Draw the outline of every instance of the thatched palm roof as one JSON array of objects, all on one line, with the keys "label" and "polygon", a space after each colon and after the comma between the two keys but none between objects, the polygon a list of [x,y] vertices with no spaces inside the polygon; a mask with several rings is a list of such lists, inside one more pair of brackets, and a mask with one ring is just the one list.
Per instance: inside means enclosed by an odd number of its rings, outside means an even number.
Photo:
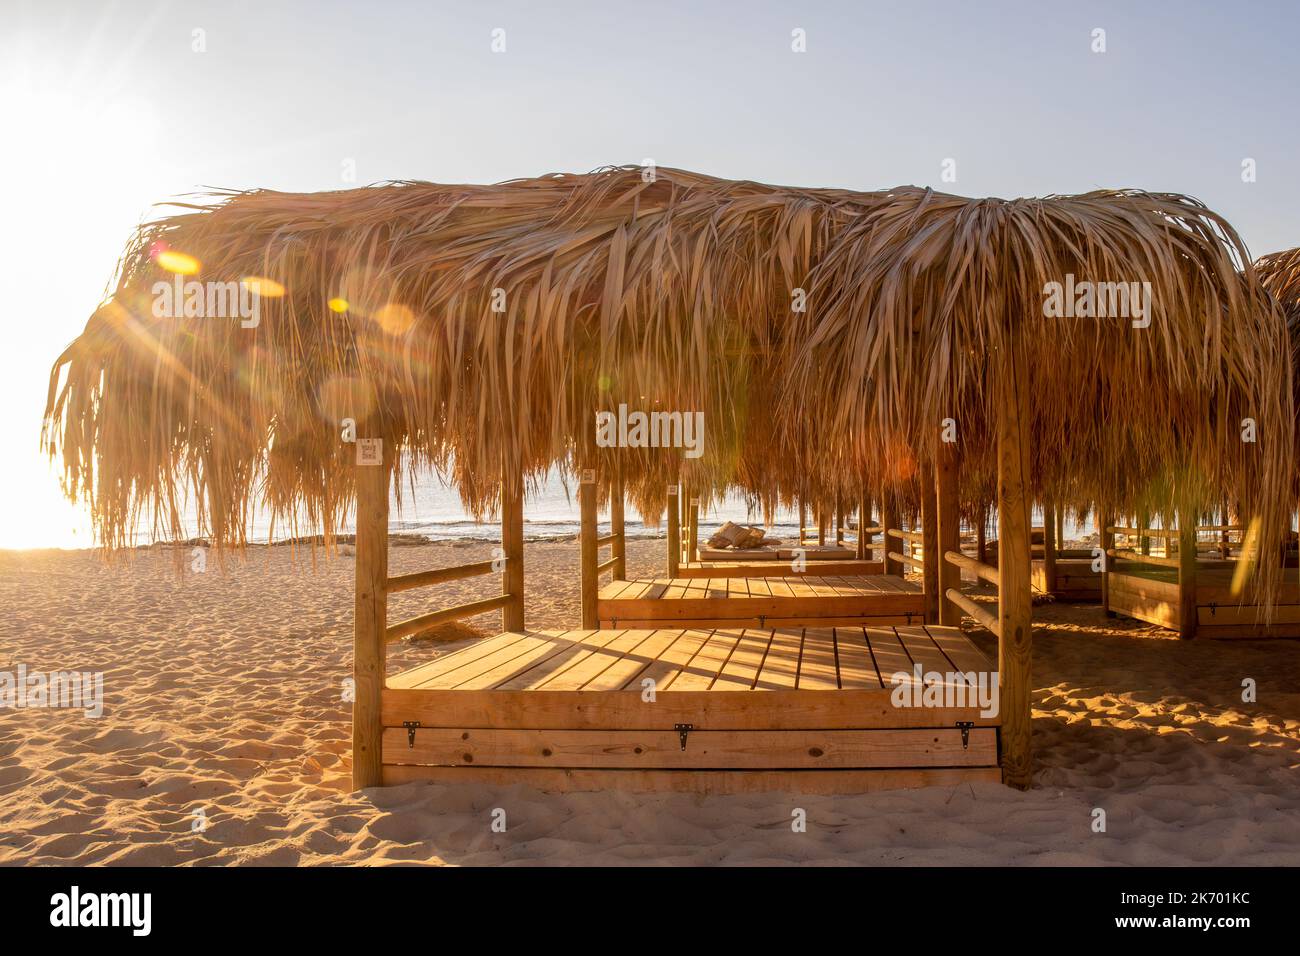
[{"label": "thatched palm roof", "polygon": [[[482,186],[409,183],[307,195],[259,191],[223,195],[141,228],[124,255],[117,289],[54,367],[46,425],[49,450],[62,455],[69,493],[90,500],[102,541],[120,546],[141,509],[157,512],[169,532],[183,487],[198,489],[207,531],[217,543],[239,543],[251,504],[335,526],[351,497],[350,448],[339,441],[339,419],[352,416],[405,452],[411,467],[434,466],[454,480],[471,509],[491,509],[502,468],[532,475],[591,456],[594,412],[619,405],[706,412],[706,455],[692,462],[651,449],[621,453],[631,498],[646,513],[663,507],[665,481],[677,468],[695,488],[742,487],[769,502],[803,496],[855,500],[860,485],[909,480],[933,448],[940,419],[956,418],[970,470],[990,475],[992,382],[1018,360],[1032,373],[1036,470],[1042,486],[1123,505],[1147,495],[1160,508],[1228,483],[1265,518],[1279,517],[1291,464],[1290,366],[1282,320],[1250,270],[1239,238],[1218,216],[1186,197],[1129,191],[1027,200],[970,200],[910,187],[875,193],[764,186],[667,169],[621,168]],[[235,321],[154,319],[148,290],[161,277],[160,248],[196,258],[200,280],[266,277],[284,288],[252,330]],[[1071,273],[1080,281],[1149,281],[1153,290],[1153,322],[1141,331],[1122,319],[1043,318],[1043,287]],[[1260,444],[1243,449],[1237,423],[1248,414],[1259,422]],[[791,310],[796,290],[807,292],[807,311]]]}]

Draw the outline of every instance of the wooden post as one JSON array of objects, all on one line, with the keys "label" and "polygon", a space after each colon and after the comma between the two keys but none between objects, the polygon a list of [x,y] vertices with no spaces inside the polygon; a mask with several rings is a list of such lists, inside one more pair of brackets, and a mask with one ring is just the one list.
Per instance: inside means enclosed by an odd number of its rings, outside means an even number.
[{"label": "wooden post", "polygon": [[1185,511],[1178,514],[1179,533],[1178,574],[1179,600],[1179,637],[1186,639],[1195,638],[1197,630],[1197,566],[1196,521],[1194,512]]},{"label": "wooden post", "polygon": [[1044,517],[1044,582],[1046,594],[1055,594],[1057,587],[1057,541],[1056,536],[1057,530],[1056,513],[1054,502],[1049,498],[1045,498],[1043,505]]},{"label": "wooden post", "polygon": [[998,560],[1000,580],[998,608],[998,656],[1003,782],[1025,790],[1031,785],[1032,767],[1031,744],[1031,652],[1032,646],[1031,535],[1029,487],[1028,396],[1028,373],[1016,350],[1006,357],[1000,373],[997,429],[998,439]]},{"label": "wooden post", "polygon": [[597,600],[599,585],[597,569],[598,563],[597,528],[597,489],[595,469],[584,469],[580,475],[579,496],[581,521],[580,528],[580,579],[581,601],[581,628],[592,631],[598,627]]},{"label": "wooden post", "polygon": [[902,550],[902,542],[889,536],[888,529],[898,529],[899,521],[892,488],[885,488],[881,493],[881,524],[886,530],[883,540],[885,555],[884,568],[885,574],[903,577],[903,567],[902,563],[888,557],[889,550],[897,549],[901,554]]},{"label": "wooden post", "polygon": [[610,495],[610,512],[611,534],[616,536],[611,545],[612,558],[614,559],[613,578],[617,580],[627,580],[626,555],[623,468],[622,458],[618,457],[614,470]]},{"label": "wooden post", "polygon": [[815,507],[818,527],[817,536],[817,542],[820,547],[826,544],[826,535],[828,524],[828,518],[824,502],[819,501]]},{"label": "wooden post", "polygon": [[804,529],[807,523],[807,511],[806,502],[801,498],[799,502],[799,525],[798,538],[799,546],[802,547],[804,543]]},{"label": "wooden post", "polygon": [[865,530],[870,524],[870,517],[871,513],[870,500],[864,486],[860,489],[858,511],[858,530],[856,548],[856,559],[861,560],[867,560],[871,556],[868,547],[869,538]]},{"label": "wooden post", "polygon": [[691,496],[690,503],[688,530],[687,561],[694,562],[698,560],[698,543],[700,506],[698,496]]},{"label": "wooden post", "polygon": [[1114,535],[1106,529],[1113,526],[1114,518],[1113,512],[1099,506],[1097,510],[1097,517],[1099,529],[1099,547],[1102,552],[1101,559],[1102,564],[1101,599],[1102,608],[1105,616],[1113,618],[1117,615],[1110,608],[1110,574],[1112,559],[1108,553],[1114,546]]},{"label": "wooden post", "polygon": [[947,551],[960,552],[960,520],[958,502],[958,457],[955,443],[941,442],[935,471],[938,527],[937,538],[938,562],[939,624],[956,627],[961,625],[962,612],[946,595],[949,588],[961,590],[961,569],[942,558]]},{"label": "wooden post", "polygon": [[384,441],[380,464],[356,465],[355,473],[357,499],[355,552],[353,749],[353,787],[359,789],[382,785],[382,692],[385,685],[387,611],[389,480],[392,457],[388,443]]},{"label": "wooden post", "polygon": [[1056,546],[1058,550],[1065,548],[1065,523],[1064,518],[1065,512],[1065,508],[1061,506],[1055,507],[1056,519]]},{"label": "wooden post", "polygon": [[982,563],[987,563],[987,536],[988,508],[981,505],[976,532],[977,549],[977,560]]},{"label": "wooden post", "polygon": [[[1138,529],[1139,539],[1139,549],[1141,554],[1150,556],[1151,540],[1145,533],[1150,525],[1150,513],[1144,510],[1137,518],[1136,524]],[[1166,558],[1168,554],[1166,550]]]},{"label": "wooden post", "polygon": [[1221,507],[1220,524],[1226,530],[1221,530],[1220,535],[1220,544],[1219,548],[1221,560],[1225,560],[1229,559],[1231,550],[1230,545],[1230,532],[1226,529],[1231,523],[1229,520],[1229,509],[1227,501],[1223,500]]},{"label": "wooden post", "polygon": [[680,529],[680,510],[679,497],[680,485],[670,483],[668,491],[667,520],[668,525],[667,534],[667,577],[676,578],[679,570],[681,534]]},{"label": "wooden post", "polygon": [[923,603],[925,624],[937,624],[939,618],[940,596],[939,586],[940,570],[935,469],[932,463],[927,462],[922,466],[920,483],[922,550]]},{"label": "wooden post", "polygon": [[511,602],[502,609],[503,630],[509,632],[522,632],[525,627],[524,602],[524,551],[523,508],[524,490],[522,473],[516,472],[514,476],[503,478],[501,496],[502,545],[505,559],[505,566],[502,577],[502,594],[511,596]]}]

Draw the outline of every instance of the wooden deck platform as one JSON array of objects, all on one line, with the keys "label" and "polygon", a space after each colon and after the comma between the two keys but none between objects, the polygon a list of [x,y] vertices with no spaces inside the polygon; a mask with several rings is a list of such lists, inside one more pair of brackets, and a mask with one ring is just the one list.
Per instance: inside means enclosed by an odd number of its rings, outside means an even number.
[{"label": "wooden deck platform", "polygon": [[[1229,568],[1203,568],[1197,570],[1196,587],[1197,638],[1300,638],[1300,585],[1292,571],[1283,583],[1271,624],[1265,626],[1257,622],[1255,606],[1241,603],[1242,597],[1232,594],[1231,585],[1233,571]],[[1179,589],[1176,570],[1156,567],[1126,568],[1109,573],[1110,609],[1120,614],[1175,630],[1180,624]]]},{"label": "wooden deck platform", "polygon": [[[991,663],[959,629],[933,626],[870,628],[834,628],[602,630],[505,633],[389,678],[382,695],[384,784],[420,779],[450,782],[528,783],[543,789],[597,789],[678,790],[711,793],[744,791],[847,792],[999,780],[997,717],[982,716],[971,681],[996,680]],[[893,676],[900,672],[914,685],[917,664],[957,698],[895,707]]]},{"label": "wooden deck platform", "polygon": [[807,561],[801,570],[796,570],[791,562],[738,560],[685,562],[679,565],[677,576],[683,578],[778,577],[800,577],[880,575],[884,573],[883,561],[847,559]]},{"label": "wooden deck platform", "polygon": [[799,578],[718,577],[615,581],[600,589],[597,599],[598,627],[656,627],[660,626],[707,627],[750,626],[762,627],[915,624],[924,620],[923,593],[919,584],[891,575],[847,576],[806,575]]}]

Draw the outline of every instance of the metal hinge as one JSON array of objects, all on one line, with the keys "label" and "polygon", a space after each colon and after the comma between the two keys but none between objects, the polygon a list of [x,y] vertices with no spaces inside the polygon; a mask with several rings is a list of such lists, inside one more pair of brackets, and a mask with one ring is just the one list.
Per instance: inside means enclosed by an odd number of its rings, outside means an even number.
[{"label": "metal hinge", "polygon": [[678,733],[681,751],[685,752],[687,745],[688,734],[694,729],[693,724],[687,723],[678,723],[674,725],[674,730]]},{"label": "metal hinge", "polygon": [[1209,606],[1211,610],[1211,617],[1215,616],[1217,609],[1217,603],[1211,602]]},{"label": "metal hinge", "polygon": [[408,743],[408,747],[413,749],[416,729],[422,726],[420,721],[404,721],[402,725],[407,731]]},{"label": "metal hinge", "polygon": [[956,726],[960,731],[962,740],[963,750],[967,750],[969,743],[969,734],[974,725],[973,721],[957,721]]},{"label": "metal hinge", "polygon": [[759,627],[761,629],[765,629],[766,625],[765,624],[765,615],[758,615]]}]

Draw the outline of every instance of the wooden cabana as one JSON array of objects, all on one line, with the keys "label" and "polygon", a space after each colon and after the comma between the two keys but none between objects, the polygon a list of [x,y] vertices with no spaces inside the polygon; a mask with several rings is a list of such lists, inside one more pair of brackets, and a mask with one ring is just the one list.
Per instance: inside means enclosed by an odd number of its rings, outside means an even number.
[{"label": "wooden cabana", "polygon": [[[251,507],[324,528],[327,542],[356,503],[354,781],[358,787],[416,779],[522,781],[544,786],[845,791],[999,778],[1021,788],[1030,784],[1030,501],[1068,481],[1119,507],[1136,506],[1158,475],[1193,475],[1161,501],[1191,499],[1209,471],[1238,470],[1241,508],[1275,519],[1291,454],[1289,371],[1271,303],[1233,268],[1241,244],[1223,221],[1185,197],[1128,192],[1028,200],[970,200],[913,188],[873,193],[763,186],[666,169],[622,168],[479,187],[405,183],[326,194],[239,193],[143,227],[127,251],[116,291],[53,369],[45,441],[63,463],[68,494],[90,502],[101,542],[124,547],[143,514],[160,534],[180,534],[183,497],[197,498],[201,530],[219,548],[244,545]],[[638,628],[641,619],[601,622],[599,576],[625,577],[624,502],[652,521],[667,511],[669,551],[678,549],[681,488],[738,488],[763,500],[855,501],[877,488],[883,529],[899,531],[899,488],[920,494],[924,607],[920,624],[765,615],[760,620]],[[388,508],[403,476],[430,467],[457,488],[468,510],[503,523],[499,561],[390,577],[387,568]],[[577,478],[583,525],[578,630],[527,630],[521,522],[529,483],[556,467]],[[1043,286],[1069,273],[1085,280],[1140,275],[1155,285],[1154,334],[1135,338],[1127,321],[1043,318]],[[146,291],[180,261],[203,280],[250,283],[263,297],[259,324],[154,319]],[[595,415],[623,406],[701,412],[709,435],[698,458],[660,447],[599,447]],[[486,611],[502,612],[501,634],[398,675],[387,673],[386,643]],[[962,470],[997,475],[998,567],[960,551]],[[388,594],[493,572],[502,575],[501,595],[390,622]],[[1271,441],[1243,457],[1228,422],[1249,407]],[[996,665],[960,629],[966,615],[997,635]],[[960,590],[962,570],[998,586],[996,609]],[[610,505],[611,532],[594,534],[600,502]],[[1121,387],[1137,371],[1151,380],[1143,396]],[[1265,602],[1277,579],[1264,571],[1253,582]],[[339,440],[342,419],[356,423],[356,445]],[[976,698],[995,686],[992,711]]]}]

